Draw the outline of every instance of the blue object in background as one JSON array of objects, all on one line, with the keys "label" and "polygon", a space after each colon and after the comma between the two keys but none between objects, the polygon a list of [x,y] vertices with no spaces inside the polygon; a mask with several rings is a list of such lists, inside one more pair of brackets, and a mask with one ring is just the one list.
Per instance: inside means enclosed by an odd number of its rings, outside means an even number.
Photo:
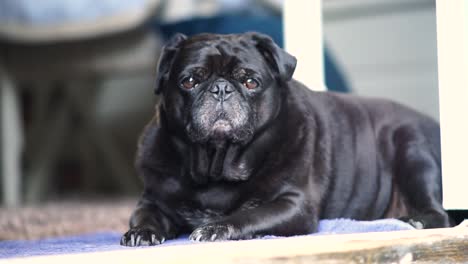
[{"label": "blue object in background", "polygon": [[[33,0],[0,0],[0,24],[7,23],[35,26],[59,26],[74,23],[83,23],[97,20],[118,14],[124,15],[128,12],[144,9],[152,0],[135,0],[131,1],[123,0],[102,0],[98,1],[92,0],[43,0],[39,1]],[[197,18],[169,24],[163,24],[156,22],[152,24],[153,28],[167,37],[178,32],[190,35],[206,32],[222,34],[241,33],[248,31],[257,31],[271,36],[278,45],[283,47],[283,31],[282,18],[270,9],[263,7],[258,2],[251,0],[234,1],[230,0],[220,0],[224,11],[214,17],[202,18]],[[325,48],[325,74],[327,87],[333,91],[346,92],[350,90],[345,78],[329,51]]]},{"label": "blue object in background", "polygon": [[[188,36],[205,32],[221,34],[225,34],[242,33],[250,31],[257,31],[271,36],[280,47],[284,47],[283,34],[283,28],[282,17],[275,15],[265,15],[257,16],[249,14],[221,14],[216,16],[207,18],[196,18],[184,21],[173,23],[162,23],[156,22],[153,24],[154,28],[166,38],[168,38],[174,34],[179,32],[188,35]],[[328,90],[342,92],[349,92],[350,88],[343,73],[336,64],[330,52],[325,48],[324,52],[325,74],[325,80]]]}]

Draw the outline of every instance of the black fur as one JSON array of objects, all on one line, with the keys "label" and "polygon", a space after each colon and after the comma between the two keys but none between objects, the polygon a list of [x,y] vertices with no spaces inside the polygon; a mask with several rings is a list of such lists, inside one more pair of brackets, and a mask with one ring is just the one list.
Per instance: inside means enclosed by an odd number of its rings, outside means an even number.
[{"label": "black fur", "polygon": [[[319,219],[344,217],[362,220],[368,220],[393,217],[403,219],[419,227],[429,228],[449,226],[449,219],[442,207],[439,125],[431,119],[408,108],[386,100],[358,98],[354,96],[324,92],[313,92],[291,78],[296,64],[295,58],[276,46],[269,37],[255,33],[236,35],[220,35],[204,34],[189,38],[179,35],[169,42],[162,55],[159,67],[157,91],[161,96],[154,118],[146,127],[139,143],[137,158],[137,168],[144,182],[144,190],[138,206],[131,218],[130,229],[122,238],[122,245],[133,246],[158,244],[181,234],[192,232],[191,239],[203,241],[250,238],[265,235],[288,236],[316,232]],[[259,86],[251,90],[245,86],[249,79],[257,82]],[[191,88],[191,81],[198,84]]]}]

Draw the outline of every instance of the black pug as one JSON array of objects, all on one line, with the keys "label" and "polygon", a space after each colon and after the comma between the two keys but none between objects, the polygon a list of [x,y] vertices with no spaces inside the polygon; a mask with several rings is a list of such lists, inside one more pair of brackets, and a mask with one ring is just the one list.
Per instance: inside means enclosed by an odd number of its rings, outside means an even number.
[{"label": "black pug", "polygon": [[231,240],[244,239],[265,235],[291,236],[316,232],[319,219],[348,218],[366,220],[385,218],[401,218],[420,228],[448,227],[449,219],[442,205],[439,125],[428,117],[390,101],[364,98],[327,92],[313,92],[292,78],[297,59],[281,49],[267,36],[256,33],[234,35],[201,34],[189,38],[180,34],[173,37],[165,46],[160,59],[155,93],[162,95],[153,119],[146,127],[139,143],[136,161],[138,171],[144,182],[144,190],[138,205],[130,220],[130,230],[122,236],[121,244],[127,246],[156,245],[181,234],[191,232],[190,239],[197,241]]}]

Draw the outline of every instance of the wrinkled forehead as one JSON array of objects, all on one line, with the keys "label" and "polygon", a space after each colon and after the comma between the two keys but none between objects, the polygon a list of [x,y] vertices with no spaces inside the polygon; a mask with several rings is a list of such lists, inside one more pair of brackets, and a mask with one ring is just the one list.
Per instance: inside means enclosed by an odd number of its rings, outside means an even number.
[{"label": "wrinkled forehead", "polygon": [[213,70],[231,70],[235,68],[255,68],[258,70],[266,65],[262,56],[253,43],[239,37],[233,37],[227,36],[225,37],[219,37],[215,39],[188,39],[182,46],[179,53],[176,64],[183,68],[184,67],[191,66],[204,67]]}]

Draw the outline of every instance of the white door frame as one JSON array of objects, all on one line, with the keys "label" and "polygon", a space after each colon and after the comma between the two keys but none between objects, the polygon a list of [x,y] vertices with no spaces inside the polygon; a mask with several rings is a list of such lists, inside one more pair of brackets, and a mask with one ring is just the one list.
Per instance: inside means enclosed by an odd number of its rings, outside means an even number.
[{"label": "white door frame", "polygon": [[468,162],[468,122],[468,0],[436,0],[437,30],[438,62],[439,96],[441,131],[443,188],[444,208],[449,209],[468,209],[468,173],[465,166]]},{"label": "white door frame", "polygon": [[322,5],[321,0],[285,0],[283,8],[284,36],[285,49],[290,53],[299,58],[296,69],[294,73],[294,78],[313,90],[322,91],[326,90],[324,72],[323,34],[322,19]]}]

